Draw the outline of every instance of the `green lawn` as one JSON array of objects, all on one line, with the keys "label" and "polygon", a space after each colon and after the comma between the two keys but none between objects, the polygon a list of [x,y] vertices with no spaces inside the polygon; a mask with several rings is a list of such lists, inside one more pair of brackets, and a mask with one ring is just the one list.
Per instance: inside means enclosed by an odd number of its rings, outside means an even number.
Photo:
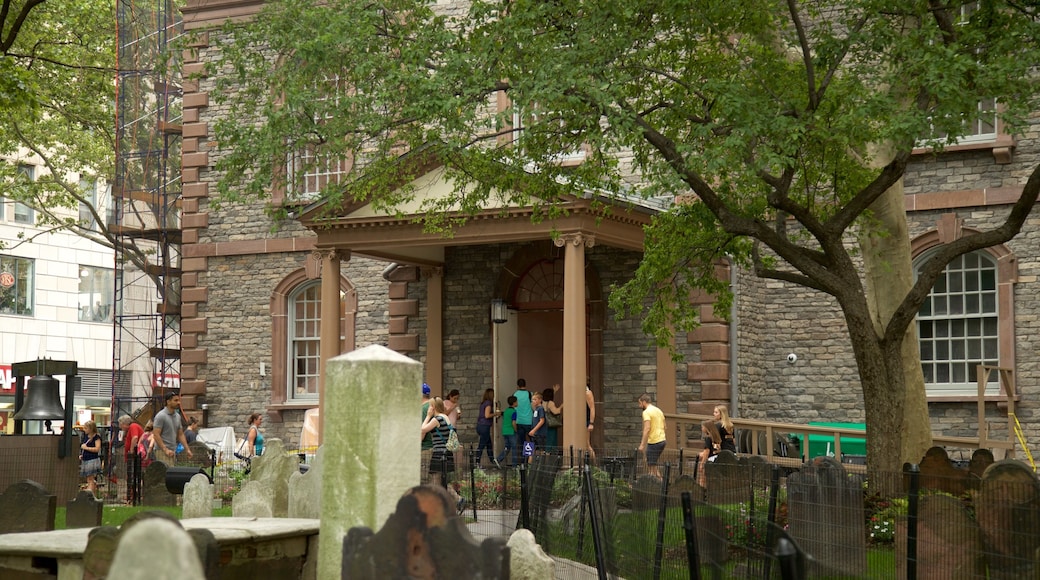
[{"label": "green lawn", "polygon": [[[181,507],[165,507],[143,506],[136,507],[118,506],[105,506],[103,510],[102,519],[102,526],[118,526],[135,514],[144,511],[165,511],[180,519],[182,514]],[[66,529],[66,508],[60,507],[56,509],[55,522],[55,529]],[[213,511],[213,517],[231,517],[231,507],[224,507]]]}]

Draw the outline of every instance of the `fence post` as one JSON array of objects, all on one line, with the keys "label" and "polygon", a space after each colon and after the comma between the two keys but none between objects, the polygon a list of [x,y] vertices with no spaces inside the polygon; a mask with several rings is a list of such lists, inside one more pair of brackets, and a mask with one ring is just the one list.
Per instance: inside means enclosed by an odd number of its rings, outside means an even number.
[{"label": "fence post", "polygon": [[601,534],[599,518],[601,514],[597,513],[595,495],[593,492],[593,479],[590,465],[586,464],[584,468],[584,476],[585,484],[588,490],[587,500],[596,560],[597,575],[600,580],[607,580],[607,568],[604,550],[603,539]]},{"label": "fence post", "polygon": [[477,520],[477,509],[476,505],[477,495],[475,476],[477,460],[476,453],[472,445],[469,445],[469,452],[470,473],[471,493],[470,501],[474,520]]},{"label": "fence post", "polygon": [[527,486],[527,476],[526,472],[528,463],[522,462],[519,467],[521,503],[520,508],[521,514],[521,526],[525,529],[530,529],[529,510],[529,494]]},{"label": "fence post", "polygon": [[[778,496],[780,473],[779,466],[773,464],[772,468],[768,509],[767,516],[769,524],[767,530],[766,546],[771,548],[776,538],[776,513]],[[767,578],[771,577],[771,568],[772,560],[767,558],[765,561],[765,571],[763,577]]]},{"label": "fence post", "polygon": [[797,555],[797,551],[794,545],[786,538],[781,538],[777,544],[776,553],[779,563],[782,580],[801,580],[798,572]]},{"label": "fence post", "polygon": [[668,494],[670,471],[671,466],[669,462],[664,464],[664,475],[661,486],[661,497],[659,503],[658,520],[654,560],[653,575],[653,580],[659,580],[661,573],[661,567],[663,556],[664,538],[667,514]]},{"label": "fence post", "polygon": [[579,561],[583,560],[584,552],[585,521],[586,517],[586,504],[588,500],[588,495],[592,492],[586,488],[586,479],[583,475],[585,470],[589,468],[587,462],[582,472],[579,476],[580,482],[580,490],[581,498],[579,504],[579,514],[577,527],[578,535],[577,539],[576,556]]},{"label": "fence post", "polygon": [[[681,494],[681,500],[683,512],[683,525],[685,533],[685,541],[691,580],[699,580],[700,576],[700,566],[696,535],[696,529],[695,516],[693,512],[691,493],[684,490]],[[768,574],[764,577],[768,578]]]},{"label": "fence post", "polygon": [[909,481],[908,511],[907,522],[907,580],[916,580],[917,562],[917,544],[919,497],[919,484],[920,470],[918,464],[911,464],[908,469]]}]

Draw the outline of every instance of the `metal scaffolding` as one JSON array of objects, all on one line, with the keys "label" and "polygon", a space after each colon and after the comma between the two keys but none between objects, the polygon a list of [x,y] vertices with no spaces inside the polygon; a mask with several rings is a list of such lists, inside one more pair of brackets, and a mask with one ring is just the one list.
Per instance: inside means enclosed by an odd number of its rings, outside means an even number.
[{"label": "metal scaffolding", "polygon": [[[117,0],[116,159],[113,199],[115,207],[112,231],[116,236],[113,353],[112,433],[121,414],[147,419],[162,406],[162,398],[169,389],[179,389],[180,352],[181,200],[180,169],[181,152],[182,92],[173,44],[182,29],[179,11],[171,0]],[[121,386],[117,390],[116,377],[133,377],[130,394]]]}]

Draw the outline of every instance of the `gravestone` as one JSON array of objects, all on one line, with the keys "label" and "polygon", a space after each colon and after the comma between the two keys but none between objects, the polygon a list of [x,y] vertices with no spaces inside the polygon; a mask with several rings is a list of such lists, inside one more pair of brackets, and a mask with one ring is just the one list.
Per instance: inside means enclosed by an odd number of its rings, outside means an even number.
[{"label": "gravestone", "polygon": [[788,476],[788,521],[791,535],[802,550],[812,557],[811,567],[814,574],[835,574],[860,575],[866,571],[866,538],[863,482],[860,477],[850,477],[841,463],[833,457],[818,457],[811,464]]},{"label": "gravestone", "polygon": [[[90,531],[83,555],[84,569],[83,580],[155,578],[205,578],[214,579],[220,577],[220,557],[217,543],[211,531],[202,529],[185,532],[176,517],[165,511],[140,511],[126,520],[120,527],[108,526],[96,528]],[[175,563],[169,563],[166,557],[157,556],[158,552],[181,551],[172,544],[181,544],[185,535],[202,572],[196,575],[187,576],[188,570]],[[117,558],[123,558],[122,566],[133,566],[141,569],[128,572],[125,567],[120,569],[115,568]],[[154,535],[155,521],[160,521],[161,536]],[[148,532],[143,535],[138,531],[131,534],[131,530],[139,530],[143,527]]]},{"label": "gravestone", "polygon": [[57,498],[39,484],[30,480],[23,480],[9,486],[0,496],[0,533],[15,533],[49,531],[54,530],[54,524]]},{"label": "gravestone", "polygon": [[729,551],[725,527],[725,514],[719,508],[696,501],[693,502],[694,521],[697,543],[697,553],[701,564],[711,566],[714,570],[719,570],[721,565],[726,563]]},{"label": "gravestone", "polygon": [[[396,509],[399,498],[419,483],[421,458],[416,413],[421,404],[422,364],[401,354],[380,345],[372,345],[328,360],[324,404],[322,411],[324,454],[318,558],[318,578],[336,578],[342,569],[343,539],[351,529],[363,526],[377,530]],[[380,401],[378,411],[358,401]]]},{"label": "gravestone", "polygon": [[273,517],[279,517],[284,518],[288,516],[289,479],[292,474],[299,472],[299,463],[297,455],[286,453],[283,441],[277,438],[266,439],[263,455],[251,459],[251,471],[248,485],[258,486],[262,488],[262,492],[269,500]]},{"label": "gravestone", "polygon": [[649,475],[641,475],[636,480],[631,490],[632,496],[632,507],[633,511],[647,511],[658,510],[660,507],[660,499],[662,492],[662,480]]},{"label": "gravestone", "polygon": [[270,486],[253,481],[247,481],[232,500],[232,516],[238,518],[248,518],[275,517],[273,503]]},{"label": "gravestone", "polygon": [[[917,535],[916,574],[917,580],[937,580],[967,578],[986,578],[979,527],[959,499],[947,495],[929,494],[921,497],[918,512]],[[907,524],[904,518],[896,523],[895,558],[899,579],[907,579]]]},{"label": "gravestone", "polygon": [[708,462],[700,468],[704,470],[706,486],[705,496],[708,503],[713,505],[730,504],[750,501],[753,489],[766,489],[769,484],[770,466],[761,456],[738,457],[726,449],[715,455],[715,461]]},{"label": "gravestone", "polygon": [[206,577],[194,540],[180,525],[163,518],[150,518],[130,526],[120,534],[117,547],[109,569],[109,577],[121,580],[181,580],[185,578],[201,579]]},{"label": "gravestone", "polygon": [[[543,545],[548,539],[548,517],[553,487],[562,462],[562,456],[554,454],[544,454],[535,457],[528,471],[527,482],[529,502],[528,506],[531,530]],[[520,527],[520,521],[516,527]]]},{"label": "gravestone", "polygon": [[445,490],[437,486],[420,486],[410,490],[398,501],[396,509],[377,533],[367,528],[356,527],[349,530],[341,546],[341,571],[331,576],[318,575],[324,578],[336,577],[345,580],[382,580],[386,578],[461,578],[476,580],[510,578],[510,551],[504,538],[491,537],[478,544],[471,535],[462,519],[457,516],[453,503]]},{"label": "gravestone", "polygon": [[104,503],[95,497],[93,493],[88,490],[81,490],[73,501],[69,501],[66,505],[66,528],[92,528],[102,525],[103,509]]},{"label": "gravestone", "polygon": [[981,530],[985,556],[989,569],[990,578],[995,580],[1034,577],[1038,570],[1035,555],[1040,545],[1040,482],[1026,464],[1015,460],[1002,460],[991,465],[984,473],[976,499],[976,518]]},{"label": "gravestone", "polygon": [[319,447],[305,474],[298,471],[290,475],[288,489],[288,518],[302,518],[319,519],[321,515],[321,491],[323,467],[323,447]]},{"label": "gravestone", "polygon": [[920,489],[942,491],[957,496],[961,495],[967,490],[975,487],[974,478],[968,470],[954,466],[945,449],[936,445],[927,450],[919,465],[920,472],[919,479]]},{"label": "gravestone", "polygon": [[969,463],[968,470],[980,480],[987,468],[995,462],[994,456],[991,450],[987,449],[976,449],[973,453]]},{"label": "gravestone", "polygon": [[669,507],[681,506],[681,497],[683,492],[689,492],[693,501],[700,503],[705,502],[705,488],[700,485],[692,475],[685,474],[676,478],[675,482],[670,485],[669,492]]},{"label": "gravestone", "polygon": [[528,579],[535,580],[550,579],[555,578],[555,561],[543,551],[535,539],[534,535],[528,529],[516,529],[507,542],[510,556],[510,580]]},{"label": "gravestone", "polygon": [[170,493],[166,487],[166,482],[167,466],[160,461],[153,461],[144,471],[142,477],[141,486],[142,504],[146,506],[176,506],[176,496]]},{"label": "gravestone", "polygon": [[206,474],[199,473],[193,476],[185,486],[182,503],[182,519],[212,517],[213,495],[213,485]]}]

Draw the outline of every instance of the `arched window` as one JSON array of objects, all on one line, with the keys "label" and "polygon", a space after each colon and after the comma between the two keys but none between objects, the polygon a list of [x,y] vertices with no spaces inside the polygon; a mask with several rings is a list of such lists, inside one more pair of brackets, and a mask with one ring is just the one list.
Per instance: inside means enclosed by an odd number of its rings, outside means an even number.
[{"label": "arched window", "polygon": [[[922,368],[929,395],[971,395],[977,393],[978,386],[977,365],[1000,366],[1000,312],[998,294],[998,270],[996,260],[985,252],[978,251],[955,258],[937,279],[929,295],[918,312],[918,332]],[[997,376],[993,375],[991,389],[997,387]],[[925,253],[916,263],[923,263],[930,253]]]},{"label": "arched window", "polygon": [[288,385],[290,390],[289,397],[293,399],[318,398],[318,383],[321,369],[320,346],[320,281],[313,281],[298,288],[289,296],[288,346],[289,350],[288,359],[291,363],[289,367]]},{"label": "arched window", "polygon": [[[321,280],[308,278],[304,269],[300,269],[287,276],[273,291],[270,306],[272,319],[271,386],[271,409],[317,406],[318,384],[321,366],[320,345]],[[339,352],[347,352],[354,349],[355,331],[354,326],[357,310],[357,294],[352,284],[347,279],[340,277],[341,320]]]}]

